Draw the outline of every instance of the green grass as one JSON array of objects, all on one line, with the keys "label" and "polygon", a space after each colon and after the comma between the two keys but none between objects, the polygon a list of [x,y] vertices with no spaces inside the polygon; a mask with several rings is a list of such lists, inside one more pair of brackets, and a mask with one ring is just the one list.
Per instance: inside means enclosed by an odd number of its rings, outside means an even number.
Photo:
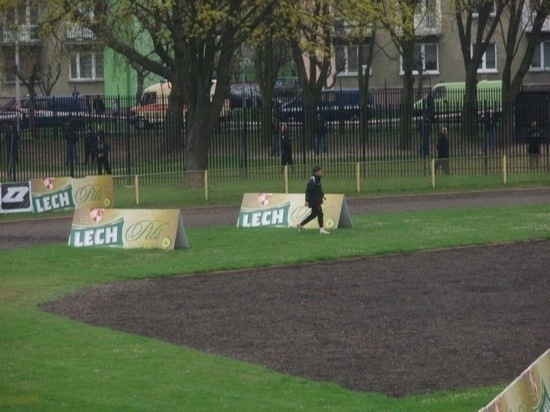
[{"label": "green grass", "polygon": [[289,229],[240,229],[233,227],[212,227],[187,230],[190,249],[176,251],[68,248],[65,244],[53,244],[0,252],[0,406],[0,410],[252,410],[298,410],[427,411],[473,411],[488,403],[508,382],[494,382],[497,386],[486,388],[472,388],[393,400],[379,394],[368,394],[349,391],[336,385],[283,375],[262,367],[207,354],[155,340],[87,325],[41,312],[38,305],[95,284],[122,280],[251,267],[291,264],[355,256],[367,256],[464,245],[542,239],[550,239],[550,205],[537,206],[496,207],[353,216],[354,228],[337,230],[328,237],[319,237],[314,230],[300,235]]},{"label": "green grass", "polygon": [[[116,177],[115,182],[114,207],[119,208],[180,208],[225,205],[240,205],[243,193],[285,193],[284,177],[276,178],[261,178],[252,176],[246,179],[224,181],[222,175],[215,176],[215,180],[209,182],[207,194],[204,188],[193,189],[181,183],[153,183],[152,181],[162,177],[161,176],[140,177],[138,186],[139,204],[136,203],[136,192],[133,177]],[[340,167],[326,167],[328,176],[324,180],[323,185],[326,193],[342,193],[348,197],[361,197],[445,193],[481,190],[503,190],[517,188],[531,188],[550,187],[550,175],[542,173],[538,174],[509,174],[507,184],[503,183],[502,176],[494,175],[471,176],[465,175],[437,176],[435,189],[432,185],[430,176],[418,176],[402,178],[362,178],[358,193],[355,179],[348,177],[339,177]],[[303,170],[296,167],[289,175],[288,189],[289,193],[303,193],[309,169]],[[0,222],[8,220],[40,218],[55,216],[72,216],[72,210],[43,214],[0,214]],[[174,174],[168,179],[176,182],[182,179]]]}]

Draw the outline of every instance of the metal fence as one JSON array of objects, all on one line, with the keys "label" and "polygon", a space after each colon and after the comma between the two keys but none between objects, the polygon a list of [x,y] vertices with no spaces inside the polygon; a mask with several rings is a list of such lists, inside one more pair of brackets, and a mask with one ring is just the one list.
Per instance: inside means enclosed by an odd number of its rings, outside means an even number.
[{"label": "metal fence", "polygon": [[[493,94],[479,97],[473,131],[465,132],[461,118],[463,111],[462,96],[449,96],[446,104],[435,101],[429,124],[424,123],[427,90],[415,90],[415,104],[408,133],[404,133],[401,122],[401,89],[379,89],[370,91],[368,108],[357,106],[358,102],[342,102],[323,108],[332,112],[326,119],[326,134],[309,133],[301,118],[285,119],[290,130],[292,161],[295,165],[364,163],[399,162],[401,170],[381,166],[376,173],[393,177],[413,173],[402,166],[407,161],[435,157],[438,131],[444,126],[448,131],[450,157],[455,159],[482,158],[487,165],[494,156],[528,156],[526,139],[529,126],[534,119],[542,129],[542,157],[548,159],[550,124],[550,92],[542,88],[523,91],[514,105],[507,111],[500,101],[500,96]],[[97,173],[97,166],[87,155],[85,140],[87,130],[103,129],[111,148],[110,161],[114,175],[160,175],[185,171],[185,123],[175,129],[164,121],[164,112],[148,113],[152,120],[149,124],[139,123],[132,114],[139,106],[136,97],[101,97],[102,104],[98,107],[91,98],[75,112],[37,110],[32,121],[27,114],[20,125],[19,139],[14,142],[8,127],[14,120],[8,112],[0,115],[3,126],[1,158],[2,168],[1,181],[18,181],[47,176],[69,176],[80,177]],[[283,107],[292,105],[293,96],[278,101],[276,105],[264,105],[257,97],[244,100],[245,104],[224,109],[211,139],[208,170],[220,171],[275,168],[281,165],[281,150],[279,137],[272,132],[272,121]],[[68,121],[75,125],[78,141],[74,163],[70,159],[64,128]],[[367,127],[361,127],[361,113],[369,111]],[[505,124],[503,112],[511,113],[512,119]],[[219,178],[230,178],[231,173],[218,173]],[[313,117],[319,116],[319,109],[314,108]],[[343,116],[338,114],[347,111],[355,114]],[[525,172],[532,172],[525,161]],[[541,167],[540,172],[549,172]]]}]

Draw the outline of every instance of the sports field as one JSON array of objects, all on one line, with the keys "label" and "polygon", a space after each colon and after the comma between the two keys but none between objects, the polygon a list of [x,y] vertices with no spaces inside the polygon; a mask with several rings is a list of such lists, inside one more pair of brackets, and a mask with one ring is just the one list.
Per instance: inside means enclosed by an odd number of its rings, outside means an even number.
[{"label": "sports field", "polygon": [[[421,202],[413,198],[391,202],[404,204],[403,210],[388,210],[387,203],[380,201],[381,210],[372,210],[372,199],[359,215],[351,206],[354,228],[337,230],[323,238],[314,231],[302,233],[283,229],[245,230],[222,224],[211,226],[193,223],[187,231],[191,249],[171,252],[106,249],[70,249],[56,238],[28,247],[0,251],[0,366],[0,408],[10,410],[297,410],[472,411],[486,404],[508,383],[549,347],[550,337],[545,307],[550,286],[548,279],[550,226],[550,203],[524,204],[520,201],[495,206],[495,195],[487,194],[484,201],[467,195],[450,207],[444,198],[430,197],[423,207],[405,207]],[[60,220],[29,222],[29,236],[42,225],[59,225]],[[0,223],[1,239],[12,232],[14,224]],[[209,215],[198,211],[196,217]]]}]

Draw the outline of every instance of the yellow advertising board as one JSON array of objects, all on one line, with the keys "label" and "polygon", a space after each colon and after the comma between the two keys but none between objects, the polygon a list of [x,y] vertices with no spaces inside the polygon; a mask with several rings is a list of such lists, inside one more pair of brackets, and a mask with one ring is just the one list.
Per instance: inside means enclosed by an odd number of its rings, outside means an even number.
[{"label": "yellow advertising board", "polygon": [[189,248],[180,210],[122,209],[110,209],[98,208],[88,209],[80,208],[75,210],[69,238],[68,245],[75,247],[102,247],[106,246],[128,248],[155,248],[172,250],[176,248]]},{"label": "yellow advertising board", "polygon": [[[265,193],[247,193],[244,194],[237,224],[237,227],[293,227],[310,214],[311,210],[305,206],[305,194]],[[325,228],[330,229],[349,227],[353,226],[347,203],[343,194],[326,194],[326,200],[323,205]],[[305,226],[305,228],[318,228],[318,224],[316,218]]]},{"label": "yellow advertising board", "polygon": [[526,370],[487,406],[479,410],[479,412],[546,412],[550,411],[550,348],[541,356]]},{"label": "yellow advertising board", "polygon": [[49,177],[42,179],[31,179],[31,195],[33,211],[39,213],[70,208],[102,208],[113,207],[113,196],[114,190],[113,177],[109,175],[99,175],[97,176],[89,176],[79,179],[68,177]]}]

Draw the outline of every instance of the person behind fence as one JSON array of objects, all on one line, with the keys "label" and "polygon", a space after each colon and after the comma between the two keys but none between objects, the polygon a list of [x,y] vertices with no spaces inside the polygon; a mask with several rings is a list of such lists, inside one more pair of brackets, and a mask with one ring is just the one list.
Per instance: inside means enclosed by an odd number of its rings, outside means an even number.
[{"label": "person behind fence", "polygon": [[483,152],[486,154],[492,154],[495,152],[494,133],[494,115],[489,110],[485,110],[483,118],[484,122],[484,127],[485,135]]},{"label": "person behind fence", "polygon": [[542,136],[542,132],[538,126],[536,121],[532,121],[531,126],[528,131],[527,136],[528,148],[529,162],[530,170],[533,171],[538,169],[539,165],[539,161],[541,152]]},{"label": "person behind fence", "polygon": [[93,163],[96,157],[95,152],[95,148],[97,139],[95,134],[90,126],[87,126],[85,133],[84,144],[85,151],[84,158],[84,165],[88,165],[88,162]]},{"label": "person behind fence", "polygon": [[422,118],[418,124],[418,131],[421,138],[421,142],[419,152],[420,156],[426,158],[430,155],[430,138],[432,130],[432,127],[429,112],[425,111]]},{"label": "person behind fence", "polygon": [[19,161],[19,143],[20,137],[16,127],[13,123],[8,123],[10,124],[5,125],[5,135],[4,137],[5,141],[6,157],[8,168],[18,163]]},{"label": "person behind fence", "polygon": [[272,119],[271,149],[270,156],[279,156],[280,152],[280,140],[281,138],[280,133],[281,125],[277,115],[274,112]]},{"label": "person behind fence", "polygon": [[317,114],[315,134],[315,154],[323,153],[327,153],[327,139],[326,141],[327,131],[328,131],[326,122],[320,114]]},{"label": "person behind fence", "polygon": [[101,96],[97,95],[96,95],[93,100],[93,104],[94,114],[100,116],[104,114],[105,112],[105,104]]},{"label": "person behind fence", "polygon": [[320,234],[327,234],[331,233],[324,229],[324,215],[322,206],[326,197],[322,188],[321,179],[323,175],[323,169],[319,166],[315,166],[313,169],[313,174],[308,181],[305,193],[305,206],[311,208],[311,213],[301,222],[297,226],[298,231],[302,231],[303,227],[313,219],[317,218]]},{"label": "person behind fence", "polygon": [[291,136],[287,124],[283,123],[280,128],[281,146],[281,157],[283,166],[288,165],[293,165],[292,152]]},{"label": "person behind fence", "polygon": [[97,134],[95,149],[95,153],[98,172],[98,176],[103,174],[103,168],[107,174],[111,174],[111,169],[109,161],[109,157],[110,147],[106,140],[105,133],[103,129],[99,128]]},{"label": "person behind fence", "polygon": [[66,144],[66,159],[65,166],[76,164],[78,164],[78,153],[77,149],[78,141],[78,137],[76,132],[71,122],[70,121],[65,123],[64,137]]},{"label": "person behind fence", "polygon": [[438,138],[436,146],[437,155],[437,159],[435,163],[435,170],[436,174],[440,168],[446,175],[450,175],[450,162],[449,158],[450,156],[448,135],[447,128],[442,126],[438,134]]}]

